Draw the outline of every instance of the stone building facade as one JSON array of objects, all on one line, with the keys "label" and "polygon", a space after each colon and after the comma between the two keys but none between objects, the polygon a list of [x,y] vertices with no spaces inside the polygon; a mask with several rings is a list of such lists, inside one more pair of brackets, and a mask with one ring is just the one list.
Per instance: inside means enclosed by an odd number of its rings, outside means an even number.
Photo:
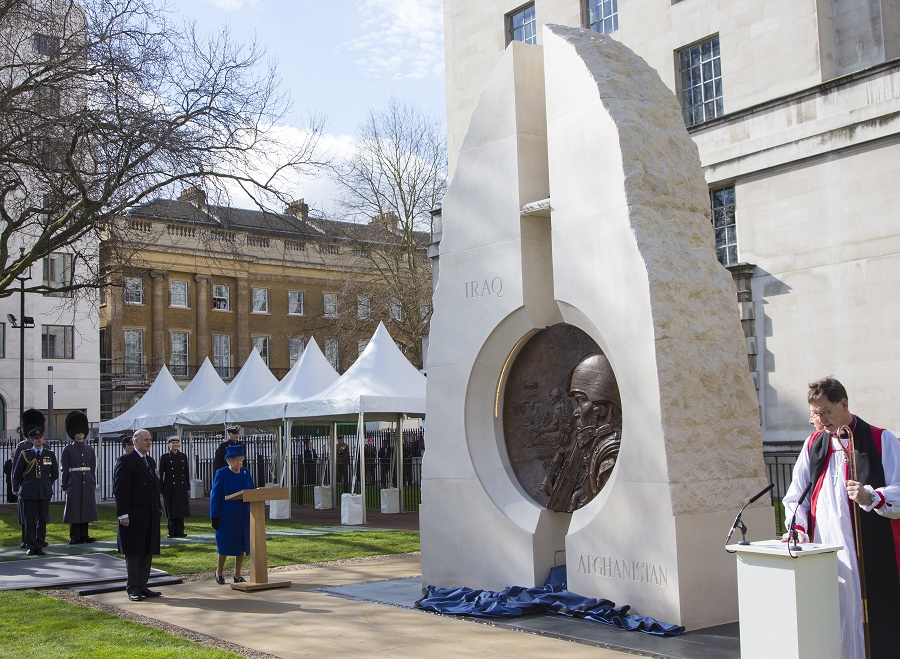
[{"label": "stone building facade", "polygon": [[[372,278],[360,256],[359,226],[310,216],[308,205],[300,200],[289,205],[282,214],[208,205],[204,192],[192,187],[175,200],[156,200],[132,209],[122,221],[130,237],[127,244],[104,249],[104,263],[120,263],[104,292],[100,315],[102,364],[101,403],[103,419],[113,418],[136,402],[165,363],[181,386],[185,386],[208,357],[226,382],[237,373],[255,346],[277,378],[283,378],[313,337],[337,371],[345,371],[363,349],[381,319],[390,327],[389,309],[367,308],[364,322],[360,322],[360,309],[342,293],[349,279]],[[362,227],[372,238],[377,226]]]},{"label": "stone building facade", "polygon": [[895,326],[900,310],[894,294],[900,266],[900,191],[894,182],[900,174],[900,4],[887,0],[534,0],[444,0],[450,177],[477,98],[511,39],[540,46],[543,24],[589,27],[624,43],[649,63],[680,101],[687,130],[696,144],[710,191],[711,220],[719,259],[734,275],[751,372],[756,384],[764,439],[770,446],[803,439],[807,434],[806,383],[831,373],[847,385],[854,411],[888,428],[900,428],[900,392],[892,383],[900,358]]}]

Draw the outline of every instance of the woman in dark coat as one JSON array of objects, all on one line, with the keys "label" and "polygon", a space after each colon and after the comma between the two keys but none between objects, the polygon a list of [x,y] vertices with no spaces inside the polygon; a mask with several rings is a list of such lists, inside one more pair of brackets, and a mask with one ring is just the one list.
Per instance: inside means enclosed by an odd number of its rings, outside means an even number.
[{"label": "woman in dark coat", "polygon": [[210,516],[215,533],[218,556],[217,569],[215,575],[217,584],[224,584],[224,565],[227,556],[235,556],[234,582],[239,583],[247,581],[240,575],[244,554],[249,556],[250,546],[250,512],[248,504],[236,500],[226,501],[225,496],[247,489],[254,489],[254,484],[248,468],[243,467],[244,455],[244,447],[240,443],[227,447],[225,458],[228,466],[216,470],[210,496]]}]

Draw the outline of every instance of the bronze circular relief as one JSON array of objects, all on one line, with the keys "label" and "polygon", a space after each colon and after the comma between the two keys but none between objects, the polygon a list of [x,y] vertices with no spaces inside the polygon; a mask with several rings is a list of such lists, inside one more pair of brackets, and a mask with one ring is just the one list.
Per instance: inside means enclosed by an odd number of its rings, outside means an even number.
[{"label": "bronze circular relief", "polygon": [[504,391],[503,422],[505,444],[513,471],[520,484],[536,502],[555,511],[570,512],[583,506],[596,496],[608,480],[617,457],[621,434],[621,402],[614,373],[609,362],[593,339],[577,327],[559,323],[539,331],[526,342],[510,367]]}]

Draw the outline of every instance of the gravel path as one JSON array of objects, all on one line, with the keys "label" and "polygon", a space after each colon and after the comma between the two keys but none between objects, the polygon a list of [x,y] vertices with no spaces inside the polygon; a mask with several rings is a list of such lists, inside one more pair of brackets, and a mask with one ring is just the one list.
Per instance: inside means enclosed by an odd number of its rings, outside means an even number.
[{"label": "gravel path", "polygon": [[[276,656],[222,640],[218,638],[164,622],[156,619],[83,597],[68,589],[43,589],[39,592],[54,598],[96,610],[177,636],[206,647],[227,651],[251,659],[277,659]],[[324,567],[377,562],[420,556],[419,552],[412,553],[362,557],[332,561],[295,565],[272,567],[268,568],[269,573],[296,571]],[[211,572],[197,574],[178,575],[184,582],[195,582],[212,580],[213,576]]]}]

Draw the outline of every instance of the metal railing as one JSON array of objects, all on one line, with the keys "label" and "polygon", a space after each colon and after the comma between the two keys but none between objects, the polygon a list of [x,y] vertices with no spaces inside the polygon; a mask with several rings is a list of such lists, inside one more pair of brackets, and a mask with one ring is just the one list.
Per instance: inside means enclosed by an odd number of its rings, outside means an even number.
[{"label": "metal railing", "polygon": [[[292,438],[293,461],[292,466],[292,503],[311,506],[314,502],[314,486],[330,484],[328,436],[304,434]],[[785,532],[781,501],[791,481],[792,470],[803,442],[793,442],[789,444],[767,445],[764,455],[767,479],[776,486],[771,493],[771,501],[776,510],[776,533]],[[366,508],[379,509],[382,484],[399,485],[397,461],[385,462],[378,460],[377,451],[383,440],[389,439],[394,446],[394,431],[379,431],[366,434]],[[418,511],[421,500],[422,456],[424,444],[423,432],[419,429],[404,430],[403,460],[401,469],[403,492],[401,511]],[[212,464],[215,451],[222,439],[219,433],[190,432],[183,437],[182,445],[186,450],[188,441],[193,442],[194,463],[191,469],[191,478],[203,480],[206,495],[211,488],[213,475]],[[246,435],[243,439],[247,456],[245,464],[251,471],[257,485],[266,484],[272,465],[273,435]],[[122,455],[121,443],[111,438],[105,438],[98,456],[98,478],[102,499],[112,499],[113,473],[116,460]],[[353,473],[358,473],[358,449],[355,435],[341,435],[350,448],[350,463],[337,466],[336,489],[338,502],[342,493],[350,492]],[[155,433],[151,455],[157,460],[166,450],[165,437],[172,433]],[[6,462],[16,442],[10,438],[0,441],[0,453]],[[66,443],[62,439],[44,442],[59,457]],[[307,440],[311,442],[316,459],[304,460],[304,446]],[[64,501],[58,480],[54,487],[53,501]],[[0,495],[0,502],[8,502],[5,482]],[[88,442],[97,449],[97,438],[89,438]],[[356,492],[361,491],[361,483],[357,483]]]},{"label": "metal railing", "polygon": [[[382,485],[396,487],[398,471],[403,474],[403,497],[400,509],[405,512],[418,510],[420,502],[421,468],[423,433],[421,429],[404,430],[403,470],[397,469],[396,454],[391,461],[378,460],[377,449],[386,438],[394,444],[394,431],[375,431],[366,434],[366,506],[371,509],[381,508],[380,493]],[[292,437],[292,502],[303,505],[314,503],[314,486],[330,484],[329,439],[327,435],[304,434]],[[213,431],[189,431],[182,435],[182,451],[194,457],[189,476],[203,482],[204,494],[208,496],[214,475],[213,462],[216,449],[223,440],[221,433]],[[270,434],[251,434],[242,437],[246,455],[245,466],[251,471],[256,485],[260,486],[269,481],[273,473],[275,436]],[[114,499],[113,480],[115,465],[123,453],[120,439],[107,435],[100,443],[95,436],[86,440],[97,452],[97,479],[102,500]],[[349,446],[350,463],[337,466],[337,501],[344,492],[350,492],[354,473],[358,473],[358,445],[355,435],[341,435]],[[166,439],[173,432],[156,432],[150,454],[157,461],[167,450]],[[10,438],[0,441],[0,452],[4,462],[9,459],[17,441]],[[45,445],[59,457],[68,440],[46,440]],[[65,501],[58,480],[54,485],[52,501]],[[315,458],[304,454],[304,447],[308,440],[311,444]],[[5,482],[0,497],[0,503],[9,501]],[[356,491],[361,492],[361,484],[357,475]]]},{"label": "metal railing", "polygon": [[769,444],[764,447],[764,457],[768,482],[775,485],[771,493],[771,500],[775,510],[776,532],[779,536],[786,531],[782,500],[792,480],[792,469],[803,446],[802,442],[787,442],[776,444]]}]

